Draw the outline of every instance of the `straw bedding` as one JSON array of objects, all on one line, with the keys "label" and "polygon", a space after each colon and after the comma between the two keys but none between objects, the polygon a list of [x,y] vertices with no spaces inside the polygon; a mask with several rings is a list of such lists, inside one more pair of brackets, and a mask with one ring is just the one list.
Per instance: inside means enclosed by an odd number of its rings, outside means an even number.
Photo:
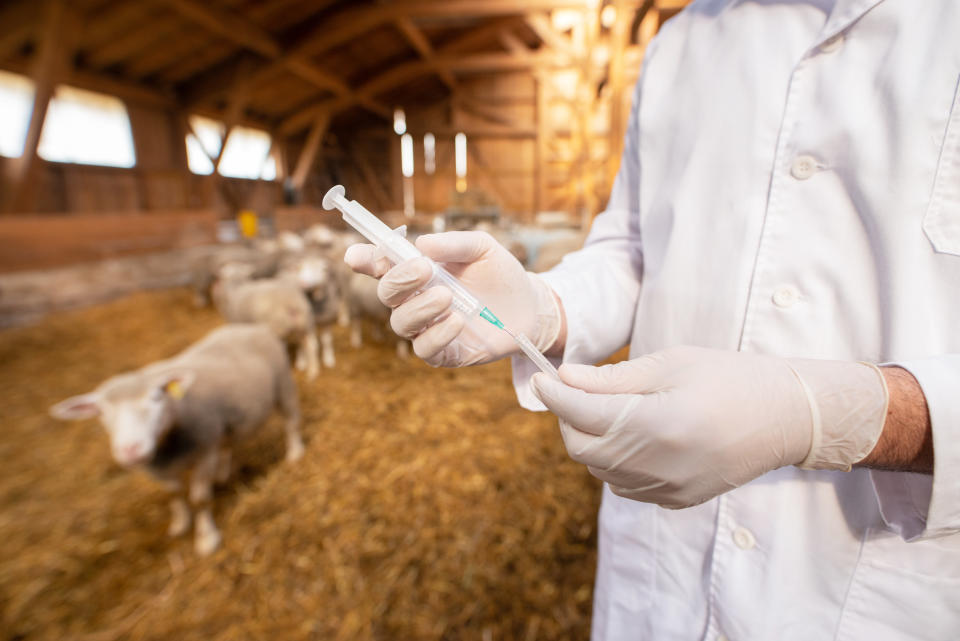
[{"label": "straw bedding", "polygon": [[515,404],[507,363],[456,371],[434,370],[414,358],[400,362],[388,341],[349,348],[346,330],[337,328],[337,368],[323,371],[316,382],[299,379],[307,453],[298,463],[283,463],[282,426],[278,417],[236,453],[234,478],[216,493],[215,512],[225,543],[211,558],[197,558],[188,538],[166,538],[168,513],[164,492],[144,475],[122,471],[110,459],[105,435],[96,422],[60,423],[46,416],[46,408],[63,397],[88,391],[107,376],[178,352],[221,322],[212,310],[194,310],[186,290],[137,294],[112,303],[49,318],[32,327],[0,332],[0,639],[484,639],[580,639],[588,637],[599,486],[582,467],[567,459],[552,415],[528,413]]}]

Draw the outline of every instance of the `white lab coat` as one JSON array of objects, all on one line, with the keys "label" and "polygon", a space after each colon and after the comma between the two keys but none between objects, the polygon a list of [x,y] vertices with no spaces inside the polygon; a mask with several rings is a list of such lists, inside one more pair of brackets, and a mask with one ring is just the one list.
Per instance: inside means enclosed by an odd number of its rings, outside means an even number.
[{"label": "white lab coat", "polygon": [[[666,24],[647,51],[618,177],[606,212],[597,217],[586,245],[545,277],[562,299],[569,325],[564,361],[594,363],[629,342],[632,357],[680,344],[799,357],[900,363],[917,377],[929,404],[936,458],[934,476],[862,470],[845,473],[781,469],[698,507],[676,512],[618,497],[605,488],[601,510],[593,625],[594,640],[960,640],[960,87],[960,2],[953,0],[698,0]],[[529,391],[530,364],[516,358],[513,375],[522,404],[539,406]]]}]

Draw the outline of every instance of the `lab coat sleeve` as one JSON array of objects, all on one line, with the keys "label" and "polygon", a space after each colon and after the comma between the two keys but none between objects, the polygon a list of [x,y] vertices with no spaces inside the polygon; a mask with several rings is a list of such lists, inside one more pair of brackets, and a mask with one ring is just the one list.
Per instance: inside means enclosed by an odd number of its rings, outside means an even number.
[{"label": "lab coat sleeve", "polygon": [[[639,228],[639,193],[640,171],[638,117],[642,74],[634,95],[633,108],[626,135],[621,163],[606,210],[596,217],[582,249],[567,255],[557,267],[541,275],[561,300],[567,323],[566,345],[562,358],[551,359],[557,366],[561,362],[594,363],[607,357],[629,341],[633,327],[642,273],[642,253]],[[538,368],[521,355],[512,358],[514,384],[521,407],[541,412],[546,409],[532,393],[529,381]]]},{"label": "lab coat sleeve", "polygon": [[960,354],[942,356],[892,363],[909,371],[919,383],[926,399],[932,428],[934,455],[934,475],[927,475],[899,472],[871,471],[872,482],[879,502],[882,516],[887,526],[907,541],[938,537],[960,532]]}]

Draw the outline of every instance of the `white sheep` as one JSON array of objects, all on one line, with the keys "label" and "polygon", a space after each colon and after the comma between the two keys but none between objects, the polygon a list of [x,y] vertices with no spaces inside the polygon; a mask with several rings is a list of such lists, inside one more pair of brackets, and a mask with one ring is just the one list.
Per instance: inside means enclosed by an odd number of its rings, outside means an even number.
[{"label": "white sheep", "polygon": [[332,327],[338,320],[339,311],[342,306],[341,290],[331,261],[319,251],[311,249],[297,254],[288,256],[283,262],[278,273],[278,278],[294,283],[304,292],[310,304],[316,326],[320,329],[320,338],[323,366],[330,368],[335,367],[335,360]]},{"label": "white sheep", "polygon": [[245,245],[226,245],[215,248],[212,252],[201,257],[192,267],[192,277],[194,292],[194,302],[197,307],[205,307],[211,303],[211,293],[224,266],[232,264],[249,265],[251,278],[255,279],[272,277],[276,274],[281,256],[281,250],[278,243],[271,241],[261,241]]},{"label": "white sheep", "polygon": [[[231,445],[254,432],[277,407],[286,416],[286,460],[300,459],[304,450],[300,434],[300,413],[296,385],[290,373],[288,358],[281,342],[264,326],[251,324],[221,326],[176,356],[106,380],[92,392],[64,400],[50,408],[51,416],[65,421],[99,417],[108,434],[113,458],[124,468],[145,468],[171,491],[171,521],[168,532],[172,537],[186,533],[191,524],[191,505],[195,514],[195,551],[207,556],[218,547],[222,538],[212,518],[211,506],[213,481],[224,482],[229,475]],[[189,504],[184,496],[185,484],[188,488]]]},{"label": "white sheep", "polygon": [[[362,320],[367,319],[371,321],[377,338],[381,337],[385,326],[389,327],[389,322],[391,310],[380,301],[377,295],[378,280],[355,272],[348,282],[347,297],[351,323],[351,332],[350,339],[352,347],[359,347],[362,343]],[[397,340],[396,348],[398,358],[405,359],[409,354],[409,343],[393,334],[392,330],[387,329]]]},{"label": "white sheep", "polygon": [[319,372],[319,346],[317,340],[313,313],[307,297],[296,283],[277,278],[249,280],[250,267],[242,264],[228,264],[221,269],[220,278],[213,291],[214,304],[224,318],[230,323],[261,323],[268,326],[291,350],[296,352],[296,365],[298,369],[305,369],[308,379],[315,379]]}]

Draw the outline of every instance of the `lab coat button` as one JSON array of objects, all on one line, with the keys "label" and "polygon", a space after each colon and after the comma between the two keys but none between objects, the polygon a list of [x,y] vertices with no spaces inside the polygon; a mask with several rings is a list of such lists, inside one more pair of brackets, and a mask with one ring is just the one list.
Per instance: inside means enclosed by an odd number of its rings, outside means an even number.
[{"label": "lab coat button", "polygon": [[831,53],[839,49],[842,45],[844,41],[844,36],[842,33],[834,36],[822,43],[818,49],[823,53]]},{"label": "lab coat button", "polygon": [[778,307],[785,309],[792,307],[799,299],[799,291],[793,285],[782,285],[775,290],[772,299],[774,304]]},{"label": "lab coat button", "polygon": [[757,544],[754,536],[750,531],[743,527],[738,527],[731,533],[735,544],[741,549],[748,550],[752,548]]},{"label": "lab coat button", "polygon": [[811,177],[817,172],[818,168],[816,159],[808,155],[801,155],[795,159],[791,167],[791,175],[798,180],[805,180]]},{"label": "lab coat button", "polygon": [[717,640],[718,641],[729,641],[728,637],[727,637],[722,633],[718,635]]}]

